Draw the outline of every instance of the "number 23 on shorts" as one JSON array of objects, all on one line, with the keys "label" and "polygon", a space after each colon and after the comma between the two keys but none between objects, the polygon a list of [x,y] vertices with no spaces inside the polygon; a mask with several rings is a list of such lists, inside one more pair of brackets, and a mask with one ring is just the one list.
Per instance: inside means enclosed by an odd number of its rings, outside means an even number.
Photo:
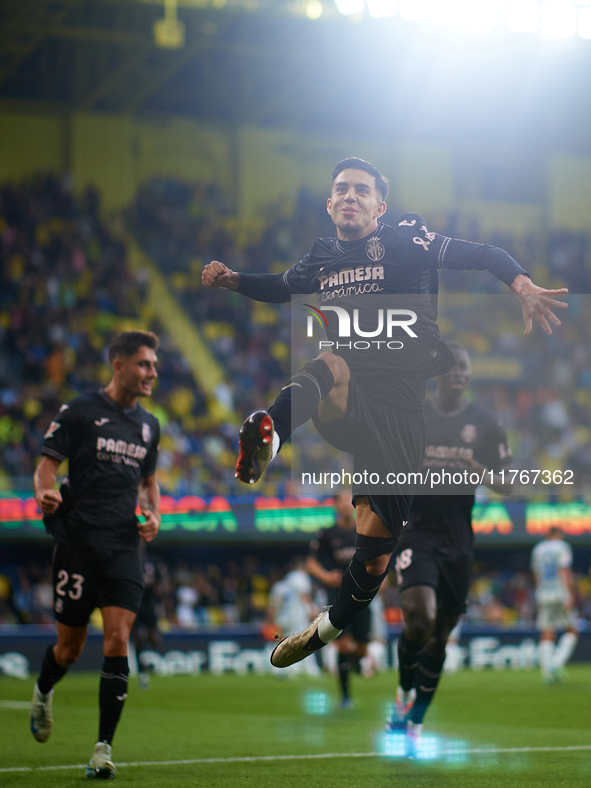
[{"label": "number 23 on shorts", "polygon": [[85,579],[82,575],[74,573],[71,575],[72,587],[66,591],[65,589],[69,582],[70,578],[69,574],[64,570],[60,570],[58,573],[58,581],[56,584],[56,595],[63,597],[67,594],[72,600],[76,601],[81,598],[83,591],[83,584]]}]

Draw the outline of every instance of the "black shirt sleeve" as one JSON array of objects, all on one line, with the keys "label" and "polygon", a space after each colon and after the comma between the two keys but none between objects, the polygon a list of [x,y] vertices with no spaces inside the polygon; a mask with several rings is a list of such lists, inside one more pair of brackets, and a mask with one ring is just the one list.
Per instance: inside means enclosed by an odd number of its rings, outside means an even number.
[{"label": "black shirt sleeve", "polygon": [[289,301],[293,293],[284,281],[285,274],[240,273],[240,277],[237,292],[254,300],[269,303],[283,303]]},{"label": "black shirt sleeve", "polygon": [[311,542],[309,548],[309,556],[315,558],[325,569],[327,565],[327,558],[329,561],[331,552],[326,530],[322,529],[316,534],[314,539]]},{"label": "black shirt sleeve", "polygon": [[480,462],[488,469],[497,471],[510,464],[512,460],[512,453],[508,442],[508,438],[506,432],[503,428],[495,419],[491,417],[487,425],[485,433],[485,438],[482,445],[482,449],[475,458],[479,462]]},{"label": "black shirt sleeve", "polygon": [[255,300],[271,303],[281,303],[288,302],[292,295],[309,294],[316,292],[318,285],[318,274],[324,263],[328,261],[327,255],[321,239],[317,239],[308,253],[297,263],[285,272],[281,274],[269,274],[241,273],[237,292]]},{"label": "black shirt sleeve", "polygon": [[398,233],[412,251],[413,257],[423,268],[465,270],[488,270],[499,279],[509,286],[518,275],[523,274],[529,276],[528,272],[519,265],[507,252],[500,248],[447,237],[428,230],[426,223],[418,214],[406,214],[397,221]]},{"label": "black shirt sleeve", "polygon": [[74,403],[70,403],[62,406],[58,414],[51,423],[44,437],[44,442],[42,448],[42,454],[54,458],[61,462],[69,456],[72,452],[76,441],[80,435],[81,423],[80,413]]},{"label": "black shirt sleeve", "polygon": [[152,476],[156,471],[159,447],[160,431],[159,423],[157,420],[154,425],[154,436],[145,459],[143,475],[144,477]]}]

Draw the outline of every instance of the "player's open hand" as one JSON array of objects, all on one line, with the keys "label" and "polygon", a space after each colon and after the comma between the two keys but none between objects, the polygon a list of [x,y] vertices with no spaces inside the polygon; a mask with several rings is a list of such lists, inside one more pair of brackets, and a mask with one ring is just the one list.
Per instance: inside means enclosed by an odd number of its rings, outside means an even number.
[{"label": "player's open hand", "polygon": [[39,508],[43,514],[49,515],[54,514],[58,507],[62,502],[62,498],[61,493],[57,490],[50,489],[46,490],[38,497],[37,501]]},{"label": "player's open hand", "polygon": [[207,287],[212,288],[223,288],[233,290],[237,289],[240,275],[230,269],[222,263],[218,261],[213,261],[204,267],[202,274],[202,284]]},{"label": "player's open hand", "polygon": [[160,518],[150,510],[142,509],[141,512],[146,521],[142,522],[138,522],[138,530],[142,539],[147,543],[151,542],[156,536],[159,530],[160,524]]},{"label": "player's open hand", "polygon": [[558,328],[562,323],[554,313],[552,309],[568,309],[568,304],[562,301],[556,300],[555,296],[569,293],[567,288],[552,290],[545,289],[535,285],[526,275],[518,275],[510,286],[521,302],[525,328],[524,332],[526,336],[531,333],[534,319],[538,322],[547,335],[552,335],[551,323]]}]

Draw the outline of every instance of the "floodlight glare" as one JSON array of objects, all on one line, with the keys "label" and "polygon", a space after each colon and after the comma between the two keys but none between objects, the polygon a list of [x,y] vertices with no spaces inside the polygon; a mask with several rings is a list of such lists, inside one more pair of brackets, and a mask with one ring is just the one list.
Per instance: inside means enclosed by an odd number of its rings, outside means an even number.
[{"label": "floodlight glare", "polygon": [[493,28],[497,22],[500,12],[501,0],[476,0],[476,2],[466,2],[463,12],[461,23],[464,27],[474,30],[487,30]]},{"label": "floodlight glare", "polygon": [[534,32],[538,29],[540,12],[540,3],[536,0],[514,0],[514,2],[509,2],[507,8],[507,26],[510,31],[515,32],[530,33]]},{"label": "floodlight glare", "polygon": [[319,18],[322,14],[323,10],[322,3],[317,0],[310,0],[306,3],[305,10],[306,14],[308,18],[314,20]]},{"label": "floodlight glare", "polygon": [[495,24],[499,11],[501,0],[440,0],[432,3],[429,16],[434,23],[442,25],[452,25],[475,30],[483,30],[492,28]]},{"label": "floodlight glare", "polygon": [[429,10],[429,19],[436,24],[443,25],[456,25],[460,23],[462,15],[463,8],[466,4],[465,0],[440,0],[440,2],[433,2]]},{"label": "floodlight glare", "polygon": [[339,12],[344,15],[350,15],[362,13],[365,9],[365,0],[335,0],[336,7]]},{"label": "floodlight glare", "polygon": [[382,18],[395,15],[397,11],[397,0],[366,0],[367,4],[367,8],[370,16],[374,18]]},{"label": "floodlight glare", "polygon": [[431,0],[399,0],[400,11],[402,18],[408,21],[418,21],[425,20],[429,15],[432,4]]},{"label": "floodlight glare", "polygon": [[577,31],[579,36],[584,39],[591,39],[591,8],[584,8],[580,10],[579,15],[578,26]]},{"label": "floodlight glare", "polygon": [[547,38],[560,39],[567,38],[575,35],[576,31],[576,21],[577,13],[574,4],[569,0],[548,0],[542,8],[541,23],[541,27],[542,31]]}]

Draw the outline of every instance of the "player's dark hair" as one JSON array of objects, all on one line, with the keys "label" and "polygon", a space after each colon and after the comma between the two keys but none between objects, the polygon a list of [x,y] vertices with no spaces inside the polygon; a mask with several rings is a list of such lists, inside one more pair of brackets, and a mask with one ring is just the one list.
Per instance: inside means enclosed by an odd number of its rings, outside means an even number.
[{"label": "player's dark hair", "polygon": [[460,351],[466,353],[466,355],[470,356],[469,352],[466,347],[454,340],[446,340],[446,345],[453,351],[451,352]]},{"label": "player's dark hair", "polygon": [[562,536],[562,531],[559,527],[555,526],[551,526],[547,532],[547,536],[553,538],[557,536]]},{"label": "player's dark hair", "polygon": [[389,188],[388,180],[382,176],[376,167],[370,163],[362,159],[355,157],[349,157],[337,163],[332,173],[332,183],[340,173],[347,168],[363,170],[375,178],[376,186],[384,201],[387,197]]},{"label": "player's dark hair", "polygon": [[129,357],[135,355],[141,347],[147,347],[156,351],[159,346],[159,338],[151,331],[133,331],[121,332],[114,338],[110,345],[108,353],[108,358],[111,363],[119,356],[125,356]]}]

